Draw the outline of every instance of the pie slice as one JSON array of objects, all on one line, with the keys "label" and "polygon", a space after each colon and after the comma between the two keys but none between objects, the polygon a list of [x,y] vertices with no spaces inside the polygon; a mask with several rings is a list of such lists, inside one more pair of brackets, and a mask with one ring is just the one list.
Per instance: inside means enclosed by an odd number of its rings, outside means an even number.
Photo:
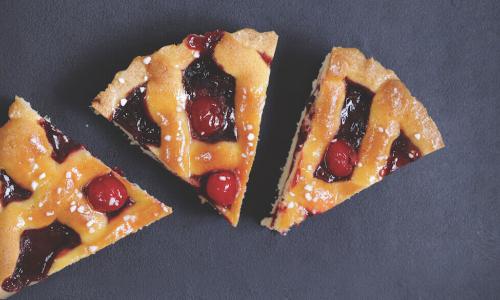
[{"label": "pie slice", "polygon": [[165,46],[150,56],[135,58],[125,71],[118,72],[110,85],[92,101],[93,109],[126,132],[132,141],[140,145],[146,152],[159,161],[169,170],[197,189],[203,202],[208,201],[235,227],[238,223],[241,207],[257,146],[262,112],[265,102],[271,63],[274,55],[278,37],[274,32],[259,33],[251,29],[244,29],[234,33],[218,30],[201,35],[188,35],[180,45]]},{"label": "pie slice", "polygon": [[57,129],[46,119],[40,117],[23,99],[17,97],[9,110],[10,121],[0,129],[0,296],[1,300],[29,285],[35,283],[77,261],[86,257],[128,235],[171,213],[171,209],[125,179],[120,172],[111,169],[95,158],[81,145],[70,139]]},{"label": "pie slice", "polygon": [[294,225],[301,223],[307,216],[325,212],[364,189],[381,180],[387,175],[399,168],[445,146],[436,126],[421,103],[414,98],[393,71],[386,69],[374,59],[368,59],[357,49],[334,48],[324,61],[317,80],[313,82],[313,92],[303,113],[279,185],[279,194],[277,202],[273,206],[272,217],[264,219],[261,224],[284,234]]}]

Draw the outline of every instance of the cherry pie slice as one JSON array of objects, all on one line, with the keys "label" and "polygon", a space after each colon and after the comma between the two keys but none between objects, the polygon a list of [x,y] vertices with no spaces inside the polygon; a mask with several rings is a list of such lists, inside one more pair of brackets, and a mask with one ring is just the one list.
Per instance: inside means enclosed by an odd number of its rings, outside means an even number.
[{"label": "cherry pie slice", "polygon": [[166,46],[149,56],[135,58],[127,69],[117,74],[110,85],[93,100],[92,105],[95,111],[114,123],[127,133],[132,141],[140,145],[146,152],[159,161],[169,170],[197,189],[202,200],[208,200],[234,227],[238,223],[241,207],[257,146],[262,112],[265,101],[271,62],[273,58],[278,38],[274,32],[259,33],[251,29],[244,29],[234,33],[230,33],[219,30],[201,35],[188,35],[181,44]]},{"label": "cherry pie slice", "polygon": [[67,137],[47,120],[41,117],[22,98],[17,98],[8,111],[10,119],[0,130],[0,298],[4,298],[86,257],[128,235],[170,214],[172,210],[125,179],[120,172],[111,169],[95,158],[81,145]]},{"label": "cherry pie slice", "polygon": [[301,223],[307,216],[325,212],[364,189],[381,180],[387,175],[399,168],[445,146],[436,126],[421,103],[414,98],[393,71],[386,69],[374,59],[368,59],[357,49],[334,48],[326,58],[320,71],[318,79],[314,82],[311,98],[304,111],[280,181],[278,201],[274,204],[271,217],[263,220],[262,224],[272,229],[284,234],[294,225]]}]

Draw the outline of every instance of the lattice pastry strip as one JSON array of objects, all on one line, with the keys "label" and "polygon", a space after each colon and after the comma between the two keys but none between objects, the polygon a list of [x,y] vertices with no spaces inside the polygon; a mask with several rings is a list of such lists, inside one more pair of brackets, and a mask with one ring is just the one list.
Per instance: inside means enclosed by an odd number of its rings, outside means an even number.
[{"label": "lattice pastry strip", "polygon": [[[16,98],[9,111],[10,120],[0,130],[0,299],[30,284],[34,283],[148,225],[171,213],[171,209],[158,201],[92,156],[84,147],[68,138],[52,126],[49,121],[40,117],[22,98]],[[105,200],[110,203],[95,202]]]},{"label": "lattice pastry strip", "polygon": [[366,59],[362,53],[356,49],[334,48],[325,60],[318,79],[313,85],[313,100],[305,110],[280,183],[280,192],[278,200],[273,208],[272,217],[264,219],[262,224],[285,234],[292,226],[300,223],[309,215],[325,212],[362,190],[379,181],[385,176],[399,167],[422,156],[430,153],[444,146],[440,133],[424,107],[412,96],[405,86],[392,71],[386,69],[373,59]]},{"label": "lattice pastry strip", "polygon": [[[243,197],[256,150],[262,112],[265,101],[271,62],[277,43],[277,35],[273,32],[259,33],[251,29],[244,29],[234,33],[219,31],[211,32],[204,35],[189,35],[181,44],[166,46],[149,56],[135,58],[126,71],[118,72],[111,84],[93,100],[92,105],[95,111],[122,128],[130,137],[132,141],[140,144],[145,151],[160,162],[169,170],[198,189],[201,197],[209,202],[235,226],[238,222]],[[141,123],[143,128],[133,125]]]}]

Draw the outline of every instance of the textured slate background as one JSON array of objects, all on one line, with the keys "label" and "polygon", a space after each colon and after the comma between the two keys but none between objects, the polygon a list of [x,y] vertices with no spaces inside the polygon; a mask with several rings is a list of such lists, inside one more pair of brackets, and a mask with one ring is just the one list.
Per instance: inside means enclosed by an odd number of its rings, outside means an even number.
[{"label": "textured slate background", "polygon": [[[55,124],[109,164],[121,166],[129,178],[176,209],[174,215],[20,293],[18,299],[240,298],[425,298],[493,298],[500,296],[500,216],[499,193],[500,150],[499,117],[500,1],[354,1],[313,2],[261,1],[235,3],[218,1],[110,1],[78,3],[74,1],[0,1],[0,121],[5,121],[7,108],[15,94],[24,96],[41,112],[51,116]],[[199,204],[190,188],[127,142],[119,131],[87,109],[90,100],[107,85],[115,72],[126,67],[134,56],[152,52],[163,45],[178,42],[189,33],[224,28],[231,31],[247,26],[279,32],[280,41],[273,66],[260,143],[239,227],[234,229],[207,207]],[[447,148],[415,163],[326,214],[312,218],[284,238],[257,224],[268,212],[275,195],[275,187],[304,103],[323,58],[333,45],[358,47],[398,73],[412,91],[426,106],[443,133]]]}]

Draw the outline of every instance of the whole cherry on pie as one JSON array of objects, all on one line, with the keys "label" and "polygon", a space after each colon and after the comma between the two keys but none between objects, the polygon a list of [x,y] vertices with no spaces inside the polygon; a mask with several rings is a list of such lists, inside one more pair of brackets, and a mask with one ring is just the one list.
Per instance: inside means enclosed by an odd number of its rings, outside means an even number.
[{"label": "whole cherry on pie", "polygon": [[206,194],[214,204],[226,207],[230,206],[234,201],[239,190],[239,182],[236,176],[233,172],[229,171],[219,171],[211,174],[209,176],[206,183]]},{"label": "whole cherry on pie", "polygon": [[90,182],[86,188],[86,194],[93,208],[98,211],[106,213],[117,211],[125,205],[128,199],[128,194],[126,189],[122,182],[115,177],[114,177],[112,173],[109,173],[95,178]]},{"label": "whole cherry on pie", "polygon": [[199,96],[191,105],[190,113],[191,119],[191,124],[196,132],[202,137],[206,137],[211,136],[215,134],[221,130],[224,126],[224,112],[221,103],[215,99],[209,96]]},{"label": "whole cherry on pie", "polygon": [[358,161],[358,156],[356,152],[346,141],[338,139],[333,141],[329,146],[325,158],[326,164],[330,172],[334,175],[338,177],[346,177],[351,175],[355,166]]}]

